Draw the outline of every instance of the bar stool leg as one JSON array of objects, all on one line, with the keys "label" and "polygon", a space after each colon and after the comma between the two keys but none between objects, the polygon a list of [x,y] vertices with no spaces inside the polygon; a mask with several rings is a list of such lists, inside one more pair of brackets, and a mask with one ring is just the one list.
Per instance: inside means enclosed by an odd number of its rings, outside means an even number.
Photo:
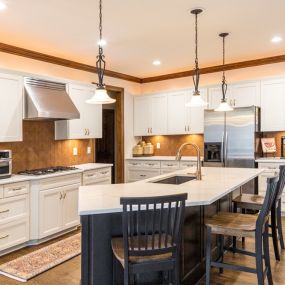
[{"label": "bar stool leg", "polygon": [[211,267],[211,229],[212,228],[208,227],[206,229],[206,285],[210,285],[210,281]]},{"label": "bar stool leg", "polygon": [[[244,248],[245,244],[245,237],[242,237],[242,245]],[[246,212],[246,210],[244,209],[242,209],[242,213],[245,214]]]},{"label": "bar stool leg", "polygon": [[265,231],[263,235],[263,241],[264,251],[265,265],[267,269],[267,275],[268,283],[269,285],[273,285],[273,282],[271,268],[270,262],[269,247],[268,230],[268,223],[266,223],[265,227]]},{"label": "bar stool leg", "polygon": [[[219,257],[221,261],[222,263],[224,259],[224,237],[223,235],[219,235],[218,237],[219,247]],[[224,271],[223,268],[219,268],[219,272],[221,275]]]},{"label": "bar stool leg", "polygon": [[[235,252],[236,246],[236,238],[237,237],[233,236],[233,252]],[[236,213],[237,213],[237,205],[238,204],[234,203],[233,212]]]},{"label": "bar stool leg", "polygon": [[262,236],[261,232],[260,234],[256,232],[255,242],[256,258],[256,267],[257,273],[258,285],[264,285],[263,266],[263,262],[262,245]]},{"label": "bar stool leg", "polygon": [[280,261],[280,257],[278,243],[277,231],[276,222],[277,218],[276,217],[277,212],[275,207],[275,205],[271,211],[271,225],[272,235],[274,250],[276,260]]},{"label": "bar stool leg", "polygon": [[280,198],[278,202],[277,215],[277,219],[278,233],[280,241],[281,249],[285,249],[283,234],[282,224],[281,207],[281,200]]}]

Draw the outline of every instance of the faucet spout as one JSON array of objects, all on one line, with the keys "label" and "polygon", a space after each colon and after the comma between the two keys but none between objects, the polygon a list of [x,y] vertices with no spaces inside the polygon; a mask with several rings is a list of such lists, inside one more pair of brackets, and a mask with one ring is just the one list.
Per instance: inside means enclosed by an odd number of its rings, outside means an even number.
[{"label": "faucet spout", "polygon": [[202,180],[201,165],[201,158],[200,151],[199,147],[195,144],[190,142],[185,142],[187,143],[183,143],[179,148],[176,155],[176,160],[179,161],[180,161],[182,157],[181,152],[185,146],[189,145],[193,147],[194,147],[195,151],[196,149],[197,161],[196,176],[197,180]]}]

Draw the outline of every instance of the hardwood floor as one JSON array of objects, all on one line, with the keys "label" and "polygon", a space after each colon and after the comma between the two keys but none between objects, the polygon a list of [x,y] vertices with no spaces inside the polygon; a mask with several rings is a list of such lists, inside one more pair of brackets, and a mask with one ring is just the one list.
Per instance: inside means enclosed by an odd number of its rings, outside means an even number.
[{"label": "hardwood floor", "polygon": [[[30,285],[80,285],[80,255],[34,278],[25,284]],[[212,280],[211,284],[216,285],[241,285],[256,285],[257,283],[256,275],[248,273],[225,270],[223,274],[219,274],[217,269],[212,269],[211,280]],[[271,238],[270,241],[271,266],[273,274],[274,285],[285,285],[285,251],[281,251],[281,261],[277,262],[275,261]],[[255,260],[254,258],[238,254],[227,253],[225,256],[225,261],[243,265],[255,267]],[[25,248],[8,255],[0,257],[0,264],[4,263],[17,257],[42,247],[47,244]],[[0,285],[18,285],[23,283],[15,281],[0,275]],[[254,241],[250,238],[246,238],[246,249],[251,250],[254,248]],[[283,219],[283,227],[285,232],[285,219]],[[198,285],[203,285],[204,281],[202,280]],[[51,243],[58,240],[56,240],[47,243]],[[267,284],[266,280],[265,284]]]}]

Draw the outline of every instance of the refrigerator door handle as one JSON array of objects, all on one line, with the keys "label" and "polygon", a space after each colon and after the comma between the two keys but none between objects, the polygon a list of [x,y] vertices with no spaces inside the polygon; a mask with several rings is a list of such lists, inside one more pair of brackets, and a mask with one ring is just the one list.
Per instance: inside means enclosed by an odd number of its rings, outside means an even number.
[{"label": "refrigerator door handle", "polygon": [[224,133],[222,134],[221,149],[221,162],[224,162]]}]

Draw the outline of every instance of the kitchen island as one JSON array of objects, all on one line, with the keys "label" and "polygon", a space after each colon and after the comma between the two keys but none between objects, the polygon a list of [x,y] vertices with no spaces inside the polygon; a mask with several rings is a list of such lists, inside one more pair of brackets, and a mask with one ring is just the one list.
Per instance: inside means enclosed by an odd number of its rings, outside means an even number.
[{"label": "kitchen island", "polygon": [[[194,284],[204,275],[204,259],[205,237],[204,222],[206,218],[213,215],[218,211],[231,211],[232,206],[231,202],[233,194],[237,190],[239,195],[242,186],[262,173],[263,169],[227,168],[202,168],[202,181],[194,180],[178,185],[151,183],[173,175],[188,175],[189,171],[193,173],[194,168],[181,170],[138,182],[124,184],[89,186],[84,186],[80,187],[79,198],[79,213],[81,217],[82,229],[82,273],[81,284],[84,285],[112,284],[112,261],[111,238],[122,235],[122,209],[120,205],[120,197],[131,197],[138,196],[142,197],[151,196],[157,196],[184,193],[188,193],[188,198],[186,202],[185,220],[184,227],[181,257],[181,276],[182,284]],[[141,284],[157,284],[157,276],[148,274],[140,278]],[[122,272],[117,271],[115,275],[122,276]],[[213,242],[213,254],[215,254],[215,242]]]}]

